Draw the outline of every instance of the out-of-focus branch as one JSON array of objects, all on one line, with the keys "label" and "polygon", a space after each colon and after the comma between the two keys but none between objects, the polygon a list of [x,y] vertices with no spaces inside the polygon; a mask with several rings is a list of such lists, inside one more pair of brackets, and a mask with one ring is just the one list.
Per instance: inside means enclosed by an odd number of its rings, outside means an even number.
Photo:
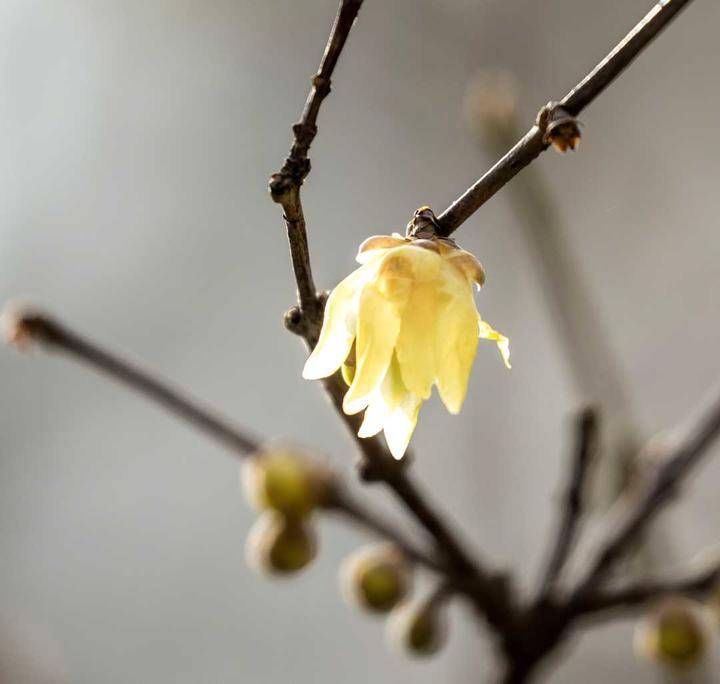
[{"label": "out-of-focus branch", "polygon": [[[220,443],[241,459],[259,450],[260,442],[217,413],[151,373],[105,349],[75,332],[54,318],[35,312],[25,312],[9,309],[2,315],[8,341],[21,349],[37,343],[51,350],[61,351],[151,400]],[[327,509],[347,518],[382,538],[392,541],[411,560],[452,579],[453,572],[434,555],[419,548],[389,522],[353,498],[342,486],[339,478],[335,476],[334,485],[326,503]],[[456,584],[460,584],[462,579],[458,578]]]},{"label": "out-of-focus branch", "polygon": [[626,611],[640,607],[669,595],[681,595],[702,598],[717,587],[720,580],[720,561],[715,560],[704,568],[696,572],[683,577],[660,580],[650,580],[640,581],[628,586],[612,590],[596,591],[574,606],[575,614],[579,616],[595,616],[601,612],[611,616],[616,611]]},{"label": "out-of-focus branch", "polygon": [[631,502],[623,519],[605,541],[586,575],[572,594],[571,602],[582,602],[607,579],[616,564],[627,552],[642,533],[647,529],[657,516],[675,497],[681,484],[706,453],[709,446],[720,435],[720,396],[716,396],[702,412],[700,416],[675,445],[667,447],[667,452],[661,464],[652,472],[646,473],[647,479],[637,497]]},{"label": "out-of-focus branch", "polygon": [[589,74],[558,103],[552,103],[541,110],[538,116],[538,122],[483,176],[438,217],[438,223],[442,234],[446,236],[453,232],[510,180],[548,147],[546,136],[548,121],[552,119],[552,113],[560,108],[572,116],[576,116],[612,83],[612,82],[691,0],[661,0]]},{"label": "out-of-focus branch", "polygon": [[331,77],[362,4],[363,0],[341,0],[337,14],[317,74],[313,77],[312,84],[300,121],[293,126],[294,140],[290,153],[282,169],[271,177],[269,187],[272,198],[283,207],[294,272],[298,290],[299,311],[306,338],[312,346],[316,343],[322,321],[322,300],[318,297],[312,275],[305,221],[300,195],[300,187],[310,171],[309,149],[317,133],[317,119],[322,102],[331,90]]},{"label": "out-of-focus branch", "polygon": [[590,467],[593,459],[597,441],[598,421],[596,412],[592,409],[586,409],[577,418],[575,443],[572,458],[572,466],[562,504],[561,518],[541,584],[540,594],[541,598],[546,597],[551,593],[559,579],[573,546],[585,507],[583,497]]}]

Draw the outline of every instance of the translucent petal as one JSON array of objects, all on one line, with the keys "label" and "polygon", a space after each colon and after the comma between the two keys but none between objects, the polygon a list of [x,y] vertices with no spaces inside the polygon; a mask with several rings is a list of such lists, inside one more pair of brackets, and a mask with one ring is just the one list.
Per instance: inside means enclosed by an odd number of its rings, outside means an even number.
[{"label": "translucent petal", "polygon": [[360,263],[365,263],[386,250],[390,248],[399,246],[407,242],[404,238],[397,236],[376,235],[368,238],[360,245],[356,259]]},{"label": "translucent petal", "polygon": [[428,280],[415,283],[403,313],[396,349],[397,357],[404,385],[410,392],[424,400],[430,396],[433,383],[436,377],[436,356],[435,352],[436,342],[435,327],[437,323],[438,307],[441,296],[439,280]]},{"label": "translucent petal", "polygon": [[475,256],[468,252],[460,249],[456,249],[448,252],[445,257],[446,260],[460,270],[471,282],[477,284],[479,288],[485,283],[485,275],[484,270],[480,262]]},{"label": "translucent petal", "polygon": [[479,336],[480,338],[492,340],[496,342],[506,368],[510,369],[511,367],[510,360],[509,339],[491,327],[488,323],[484,321],[478,316],[479,332]]},{"label": "translucent petal", "polygon": [[410,394],[408,394],[402,404],[395,409],[385,422],[384,432],[387,444],[393,456],[399,460],[404,455],[416,426],[420,407],[422,403],[421,399]]},{"label": "translucent petal", "polygon": [[357,321],[356,358],[356,372],[352,384],[344,397],[343,410],[348,414],[357,413],[366,407],[374,390],[379,387],[389,367],[400,327],[400,317],[404,303],[401,299],[397,301],[382,295],[377,288],[377,284],[373,282],[367,285],[361,292]]},{"label": "translucent petal", "polygon": [[441,304],[436,331],[437,357],[437,385],[442,400],[449,412],[455,414],[459,413],[465,398],[470,374],[478,343],[477,326],[478,316],[473,296],[472,288],[467,279],[452,266],[446,265],[444,272],[446,277],[445,298]]},{"label": "translucent petal", "polygon": [[357,296],[367,276],[367,272],[360,267],[338,284],[331,293],[326,304],[322,329],[318,343],[306,362],[302,374],[305,379],[316,379],[329,376],[339,368],[348,356],[355,336]]}]

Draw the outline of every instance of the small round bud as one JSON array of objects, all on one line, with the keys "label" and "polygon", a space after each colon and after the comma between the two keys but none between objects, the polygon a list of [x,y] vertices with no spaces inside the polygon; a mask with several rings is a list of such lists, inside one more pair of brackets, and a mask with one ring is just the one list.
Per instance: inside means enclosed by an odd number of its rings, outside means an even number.
[{"label": "small round bud", "polygon": [[388,624],[388,638],[392,647],[412,656],[425,657],[435,654],[443,647],[447,639],[447,627],[445,617],[441,605],[425,602],[412,602],[402,606],[391,615]]},{"label": "small round bud", "polygon": [[703,661],[711,636],[711,620],[707,610],[702,604],[686,598],[672,597],[663,602],[657,609],[645,617],[636,629],[635,640],[635,649],[637,654],[649,660],[676,671],[685,671],[695,668]]},{"label": "small round bud", "polygon": [[550,102],[540,112],[538,116],[538,124],[545,130],[543,141],[547,144],[551,144],[558,152],[565,153],[568,149],[575,150],[579,144],[581,138],[580,125],[577,119],[556,103]]},{"label": "small round bud", "polygon": [[246,546],[246,559],[249,566],[263,573],[284,575],[295,573],[308,565],[315,558],[317,547],[314,531],[308,524],[299,520],[290,519],[274,512],[267,512],[258,519],[248,535]]},{"label": "small round bud", "polygon": [[386,613],[399,604],[409,592],[412,581],[411,569],[402,553],[391,544],[383,544],[363,548],[350,555],[342,565],[340,575],[342,593],[351,604],[374,613]]},{"label": "small round bud", "polygon": [[285,447],[275,447],[255,454],[244,462],[241,471],[242,484],[249,502],[259,511],[274,510],[288,517],[300,518],[308,515],[325,500],[330,486],[331,474],[320,464],[310,459],[303,454]]}]

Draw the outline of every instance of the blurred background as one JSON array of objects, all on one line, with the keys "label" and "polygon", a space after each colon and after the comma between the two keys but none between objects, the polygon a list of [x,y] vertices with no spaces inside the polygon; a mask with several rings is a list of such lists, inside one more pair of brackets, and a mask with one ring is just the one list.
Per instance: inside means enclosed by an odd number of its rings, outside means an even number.
[{"label": "blurred background", "polygon": [[[37,302],[95,338],[147,363],[263,436],[286,436],[318,449],[352,476],[352,444],[318,388],[300,378],[305,349],[282,328],[282,315],[294,297],[282,219],[266,193],[266,178],[281,165],[336,10],[337,0],[3,0],[0,4],[0,298]],[[525,589],[537,578],[566,461],[572,413],[587,400],[608,398],[568,354],[567,332],[552,305],[552,275],[566,278],[589,322],[574,342],[586,350],[602,346],[595,381],[609,368],[623,388],[610,409],[611,423],[639,440],[683,420],[720,379],[718,135],[720,53],[717,48],[720,3],[698,0],[581,116],[586,128],[579,152],[563,157],[550,151],[535,163],[529,183],[552,208],[544,257],[530,237],[542,228],[514,189],[501,192],[455,234],[461,245],[481,257],[489,277],[478,303],[483,316],[512,339],[513,371],[505,372],[492,345],[480,348],[463,414],[452,418],[435,398],[424,407],[414,442],[417,477],[489,563],[512,568]],[[314,566],[295,580],[267,582],[245,567],[242,545],[254,517],[237,490],[237,464],[228,454],[154,407],[65,359],[0,349],[0,676],[2,684],[94,683],[479,682],[494,664],[488,641],[461,605],[451,609],[451,637],[442,654],[427,662],[410,662],[386,649],[383,622],[355,614],[338,596],[337,566],[365,537],[331,519],[321,522],[321,553]],[[442,210],[494,161],[497,144],[466,96],[480,69],[503,68],[516,77],[518,123],[525,130],[543,103],[561,97],[650,9],[651,0],[395,0],[387,4],[368,0],[341,59],[311,155],[314,168],[304,191],[316,282],[329,289],[351,269],[357,244],[370,234],[401,230],[419,204]],[[632,620],[620,620],[574,638],[548,680],[560,683],[657,682],[659,674],[632,656]],[[718,541],[720,458],[704,466],[662,524],[662,571]],[[364,496],[399,519],[398,510],[382,491],[367,489]]]}]

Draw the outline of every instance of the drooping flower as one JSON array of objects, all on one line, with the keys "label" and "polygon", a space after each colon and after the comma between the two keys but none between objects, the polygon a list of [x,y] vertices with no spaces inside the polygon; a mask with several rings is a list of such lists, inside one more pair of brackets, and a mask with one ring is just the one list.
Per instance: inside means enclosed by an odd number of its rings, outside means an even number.
[{"label": "drooping flower", "polygon": [[383,431],[391,452],[398,460],[404,454],[415,427],[422,402],[430,397],[433,385],[437,386],[442,401],[451,413],[458,414],[466,395],[469,377],[479,338],[495,340],[505,363],[509,369],[509,341],[480,317],[474,301],[473,286],[481,287],[485,279],[482,267],[473,255],[457,247],[451,239],[404,237],[394,235],[369,237],[360,247],[357,260],[362,265],[337,285],[328,298],[320,338],[303,371],[305,379],[317,379],[329,376],[341,368],[349,388],[344,397],[343,410],[350,415],[366,411],[358,436],[369,437]]}]

